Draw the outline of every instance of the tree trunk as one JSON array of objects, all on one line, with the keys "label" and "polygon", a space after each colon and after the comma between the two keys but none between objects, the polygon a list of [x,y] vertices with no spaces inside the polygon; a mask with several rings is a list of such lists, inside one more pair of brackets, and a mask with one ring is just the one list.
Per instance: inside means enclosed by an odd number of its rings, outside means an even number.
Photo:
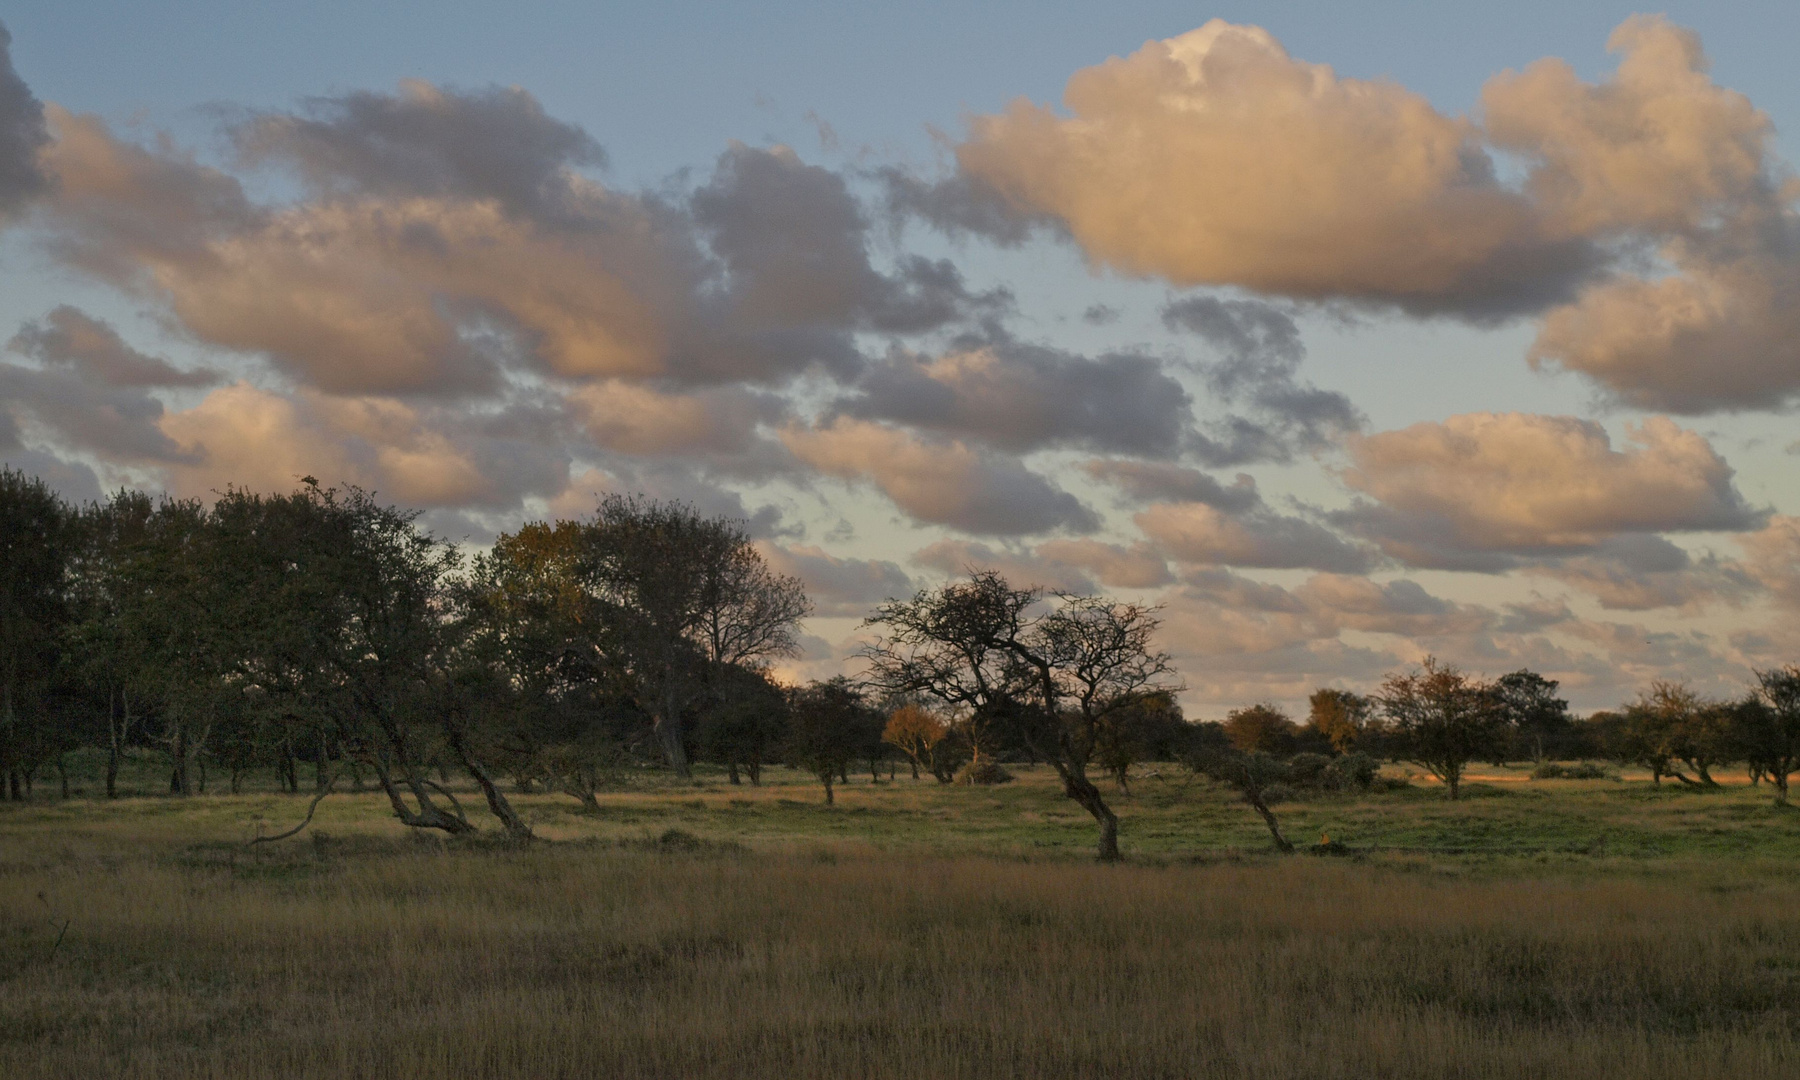
[{"label": "tree trunk", "polygon": [[[655,730],[667,764],[683,779],[691,778],[692,770],[686,754],[679,718],[673,715],[666,714],[656,719]],[[673,713],[672,706],[667,713]]]},{"label": "tree trunk", "polygon": [[491,812],[500,819],[510,838],[517,842],[529,842],[535,838],[530,826],[519,816],[483,766],[469,753],[461,728],[456,722],[446,723],[449,744],[465,768],[482,789]]},{"label": "tree trunk", "polygon": [[1064,772],[1065,795],[1075,801],[1094,817],[1100,828],[1097,856],[1100,861],[1118,861],[1121,857],[1117,841],[1118,820],[1116,815],[1105,802],[1098,788],[1084,777],[1074,773]]},{"label": "tree trunk", "polygon": [[917,758],[914,757],[910,759],[912,778],[916,782],[920,777],[919,763]]},{"label": "tree trunk", "polygon": [[60,784],[60,793],[62,800],[70,799],[70,786],[66,768],[65,755],[58,754],[55,762]]},{"label": "tree trunk", "polygon": [[760,786],[760,777],[763,764],[759,761],[753,761],[746,764],[746,770],[749,776],[752,786]]},{"label": "tree trunk", "polygon": [[1270,831],[1276,847],[1283,853],[1293,853],[1295,849],[1293,844],[1285,838],[1279,826],[1277,818],[1261,796],[1260,792],[1246,791],[1244,797],[1264,820],[1266,825]]},{"label": "tree trunk", "polygon": [[730,784],[736,786],[741,785],[738,764],[735,759],[728,762],[728,775]]},{"label": "tree trunk", "polygon": [[1775,770],[1770,773],[1776,792],[1774,802],[1776,806],[1784,807],[1788,805],[1789,795],[1789,774],[1784,771]]},{"label": "tree trunk", "polygon": [[825,794],[825,801],[827,805],[834,805],[833,777],[830,771],[826,771],[821,778],[823,782]]},{"label": "tree trunk", "polygon": [[320,792],[324,791],[328,782],[329,754],[327,742],[323,731],[318,731],[316,735],[316,758],[315,791]]}]

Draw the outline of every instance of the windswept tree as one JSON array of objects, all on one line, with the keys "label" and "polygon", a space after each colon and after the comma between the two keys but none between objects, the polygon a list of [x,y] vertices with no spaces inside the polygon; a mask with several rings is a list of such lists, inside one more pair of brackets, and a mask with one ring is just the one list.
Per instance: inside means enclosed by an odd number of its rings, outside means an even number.
[{"label": "windswept tree", "polygon": [[1508,732],[1505,715],[1491,686],[1429,656],[1418,671],[1389,674],[1375,697],[1391,728],[1396,747],[1402,757],[1425,768],[1446,785],[1450,799],[1457,800],[1465,768],[1469,761],[1486,759],[1494,754]]},{"label": "windswept tree", "polygon": [[1122,716],[1152,693],[1176,691],[1169,656],[1153,647],[1155,609],[1105,599],[1014,588],[999,574],[985,570],[969,580],[918,593],[912,600],[886,602],[867,622],[885,632],[865,649],[873,681],[890,695],[925,694],[955,709],[1010,715],[1028,749],[1055,768],[1066,795],[1094,817],[1100,828],[1098,855],[1103,860],[1118,859],[1118,820],[1086,770]]}]

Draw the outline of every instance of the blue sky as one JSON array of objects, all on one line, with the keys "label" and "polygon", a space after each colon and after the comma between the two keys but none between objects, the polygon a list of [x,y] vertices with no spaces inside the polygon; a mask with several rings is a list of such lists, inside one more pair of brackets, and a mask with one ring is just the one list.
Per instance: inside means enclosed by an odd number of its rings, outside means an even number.
[{"label": "blue sky", "polygon": [[[124,482],[202,496],[226,481],[276,487],[305,470],[379,488],[475,543],[532,515],[579,513],[597,490],[643,489],[756,521],[771,560],[806,579],[821,603],[795,677],[839,668],[867,603],[971,566],[1160,600],[1198,712],[1260,698],[1295,704],[1314,685],[1362,686],[1431,652],[1490,674],[1528,665],[1561,678],[1582,707],[1613,704],[1660,676],[1726,694],[1756,667],[1795,659],[1800,577],[1792,418],[1800,361],[1778,342],[1800,296],[1783,237],[1800,236],[1786,182],[1800,94],[1789,72],[1800,12],[1793,4],[1676,5],[1637,53],[1608,53],[1607,38],[1635,9],[1614,5],[1274,4],[99,4],[13,4],[11,65],[51,118],[40,170],[52,180],[0,222],[0,457],[51,476],[75,498]],[[1400,156],[1457,142],[1485,164],[1415,204],[1366,185],[1373,164],[1331,141],[1331,120],[1286,148],[1272,118],[1267,141],[1202,130],[1128,88],[1071,124],[1063,86],[1113,56],[1146,79],[1170,78],[1157,50],[1215,18],[1268,31],[1233,33],[1262,76],[1172,88],[1200,109],[1269,109],[1276,74],[1330,64],[1353,119]],[[1391,266],[1433,245],[1468,273],[1519,273],[1467,247],[1498,228],[1545,269],[1512,285],[1546,298],[1520,302]],[[953,210],[954,183],[1000,193],[1028,239],[943,227],[888,200],[898,176]],[[1660,282],[1695,283],[1658,312],[1725,305],[1705,333],[1654,341],[1618,304],[1646,304]],[[1278,207],[1222,205],[1232,173],[1186,181],[1223,159],[1299,193],[1293,234]],[[1574,80],[1517,90],[1512,119],[1478,105],[1490,78],[1549,56],[1567,60]],[[1606,104],[1620,56],[1656,54],[1660,83],[1624,120]],[[657,234],[645,248],[567,240],[609,214]],[[430,259],[370,239],[406,215],[444,248]],[[605,154],[527,148],[508,135],[579,130]],[[526,206],[500,187],[510,152],[540,185]],[[1187,158],[1164,160],[1129,135],[1140,118]],[[1705,44],[1707,75],[1669,58],[1689,31]],[[408,157],[345,162],[374,138],[398,140]],[[1221,449],[1221,433],[1238,421],[1258,431],[1262,449]],[[1048,107],[1049,129],[1005,119],[1019,98]],[[120,375],[144,356],[205,377]],[[1444,210],[1468,188],[1492,208]],[[1414,94],[1430,116],[1390,123]],[[487,101],[502,127],[466,127]],[[237,201],[190,201],[222,183]]]}]

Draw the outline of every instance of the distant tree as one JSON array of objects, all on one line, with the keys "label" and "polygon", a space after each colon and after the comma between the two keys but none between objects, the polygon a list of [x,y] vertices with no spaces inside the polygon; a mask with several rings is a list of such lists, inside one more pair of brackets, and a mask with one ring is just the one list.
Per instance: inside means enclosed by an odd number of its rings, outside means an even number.
[{"label": "distant tree", "polygon": [[1372,719],[1373,705],[1369,698],[1349,691],[1321,687],[1310,696],[1308,726],[1315,735],[1329,744],[1334,752],[1341,754],[1349,752],[1363,736]]},{"label": "distant tree", "polygon": [[1148,760],[1174,760],[1184,746],[1189,727],[1173,694],[1165,691],[1145,695],[1142,699],[1120,711],[1112,724],[1103,727],[1095,755],[1096,762],[1112,776],[1120,793],[1129,795],[1129,773],[1133,765]]},{"label": "distant tree", "polygon": [[857,687],[841,676],[825,682],[817,682],[793,689],[789,698],[789,751],[796,764],[819,779],[824,788],[826,804],[834,804],[834,781],[857,756],[861,748],[862,730],[872,710]]},{"label": "distant tree", "polygon": [[1234,747],[1246,753],[1261,753],[1283,758],[1295,751],[1299,728],[1284,712],[1272,704],[1261,703],[1229,711],[1223,729]]},{"label": "distant tree", "polygon": [[613,624],[615,640],[645,712],[652,717],[665,760],[681,776],[690,776],[686,746],[690,714],[706,696],[716,665],[753,665],[796,652],[795,629],[810,608],[799,580],[774,573],[755,549],[742,522],[702,516],[684,504],[608,495],[591,522],[568,526],[577,534],[579,568],[584,586],[590,589]]},{"label": "distant tree", "polygon": [[1543,763],[1548,750],[1558,749],[1567,739],[1571,725],[1567,701],[1555,695],[1560,683],[1528,670],[1522,669],[1500,677],[1494,684],[1494,690],[1514,737],[1535,763]]},{"label": "distant tree", "polygon": [[1735,735],[1743,757],[1769,779],[1775,789],[1774,801],[1777,806],[1789,805],[1789,777],[1800,768],[1800,665],[1755,672],[1758,684],[1755,694],[1735,706],[1731,711]]},{"label": "distant tree", "polygon": [[713,686],[699,718],[698,743],[707,759],[727,765],[730,782],[741,783],[740,774],[747,775],[753,785],[759,785],[764,765],[779,758],[788,736],[789,706],[784,692],[761,670],[726,664],[715,673]]},{"label": "distant tree", "polygon": [[1388,674],[1375,698],[1391,727],[1397,751],[1406,759],[1425,768],[1446,785],[1450,799],[1457,800],[1466,763],[1487,758],[1508,732],[1505,715],[1491,686],[1468,676],[1455,667],[1427,657],[1419,671]]},{"label": "distant tree", "polygon": [[918,780],[922,766],[941,783],[950,783],[953,773],[939,760],[947,757],[940,752],[950,734],[950,725],[943,719],[921,705],[908,703],[897,707],[889,714],[882,733],[882,739],[901,752],[911,763],[913,779]]},{"label": "distant tree", "polygon": [[58,660],[56,647],[69,616],[68,572],[74,546],[73,517],[68,507],[41,480],[7,468],[0,468],[0,773],[4,773],[5,790],[0,796],[21,800],[28,767],[33,767],[49,721],[44,705]]},{"label": "distant tree", "polygon": [[[1706,702],[1681,682],[1655,681],[1637,700],[1625,708],[1615,736],[1614,753],[1621,761],[1648,767],[1657,786],[1665,776],[1692,787],[1717,787],[1709,768],[1727,757],[1732,739],[1728,715],[1713,703]],[[1687,776],[1680,767],[1683,763],[1695,771],[1698,778]]]}]

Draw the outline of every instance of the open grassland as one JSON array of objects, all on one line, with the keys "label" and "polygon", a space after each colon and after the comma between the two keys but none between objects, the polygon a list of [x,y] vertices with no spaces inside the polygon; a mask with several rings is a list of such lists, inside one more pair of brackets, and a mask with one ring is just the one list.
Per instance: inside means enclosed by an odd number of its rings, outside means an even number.
[{"label": "open grassland", "polygon": [[1176,776],[1141,778],[1119,799],[1127,864],[1091,864],[1092,825],[1035,769],[992,790],[857,781],[825,808],[818,787],[782,771],[763,787],[641,783],[604,796],[597,816],[556,795],[520,797],[545,843],[523,849],[404,835],[372,793],[336,795],[322,803],[312,836],[246,849],[246,838],[297,821],[307,799],[261,791],[234,797],[48,801],[0,808],[0,1076],[284,1077],[391,1076],[1100,1077],[1703,1077],[1800,1075],[1800,813],[1771,809],[1765,790],[1661,791],[1640,780],[1525,782],[1523,770],[1484,770],[1461,803],[1424,786],[1363,796],[1313,797],[1279,806],[1290,837],[1307,844],[1328,833],[1351,857],[1270,856],[1261,823],[1222,789]]}]

